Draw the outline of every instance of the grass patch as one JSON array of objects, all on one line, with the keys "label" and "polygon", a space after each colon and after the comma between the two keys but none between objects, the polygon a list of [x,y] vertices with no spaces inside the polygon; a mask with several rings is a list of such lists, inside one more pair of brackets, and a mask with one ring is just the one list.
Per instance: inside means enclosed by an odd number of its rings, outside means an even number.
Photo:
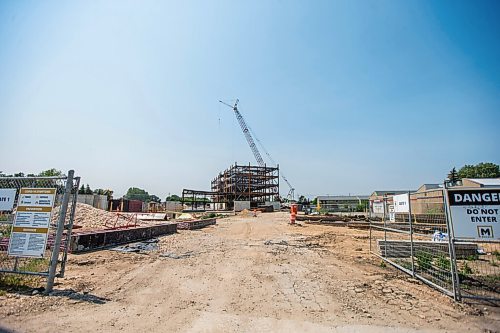
[{"label": "grass patch", "polygon": [[432,267],[432,263],[433,257],[431,254],[425,252],[419,251],[421,252],[417,252],[415,256],[416,258],[418,267],[423,270],[428,270]]},{"label": "grass patch", "polygon": [[412,271],[412,263],[404,260],[398,260],[397,263],[398,264],[404,268],[408,270]]},{"label": "grass patch", "polygon": [[10,237],[12,226],[10,225],[0,225],[0,237]]},{"label": "grass patch", "polygon": [[441,268],[441,269],[449,271],[451,268],[451,264],[450,259],[447,258],[443,255],[441,255],[437,257],[436,262],[437,267]]},{"label": "grass patch", "polygon": [[470,255],[466,257],[466,260],[469,261],[474,261],[479,259],[479,255],[477,254],[473,254],[475,255]]},{"label": "grass patch", "polygon": [[0,273],[0,296],[1,294],[5,295],[7,292],[24,291],[30,291],[34,288],[40,287],[43,281],[43,278],[39,276],[24,275],[18,274],[12,274]]},{"label": "grass patch", "polygon": [[472,274],[473,272],[472,267],[471,269],[467,262],[466,261],[462,267],[462,272],[465,274]]},{"label": "grass patch", "polygon": [[464,262],[464,263],[459,272],[459,277],[466,279],[469,275],[473,274],[473,271],[471,267],[469,266],[467,262]]},{"label": "grass patch", "polygon": [[33,272],[41,272],[48,271],[49,261],[48,259],[42,258],[33,258],[35,259],[30,259],[25,262],[19,269],[20,271]]},{"label": "grass patch", "polygon": [[[0,292],[5,293],[9,291],[29,291],[34,288],[40,287],[40,286],[45,278],[41,276],[5,273],[0,273]],[[44,272],[48,270],[48,259],[42,258],[37,258],[33,259],[24,259],[18,269],[19,271],[30,272]]]},{"label": "grass patch", "polygon": [[482,278],[485,282],[493,284],[497,284],[500,283],[500,275],[496,274],[498,275],[491,275],[483,276]]}]

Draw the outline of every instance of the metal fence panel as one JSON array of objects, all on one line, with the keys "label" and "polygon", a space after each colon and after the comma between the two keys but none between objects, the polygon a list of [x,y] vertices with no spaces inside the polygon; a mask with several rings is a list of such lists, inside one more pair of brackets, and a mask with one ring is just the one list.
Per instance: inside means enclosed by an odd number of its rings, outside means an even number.
[{"label": "metal fence panel", "polygon": [[[457,266],[457,274],[459,282],[458,287],[459,298],[470,298],[490,300],[500,300],[500,242],[496,241],[487,242],[481,241],[472,241],[468,240],[466,242],[476,244],[478,250],[476,254],[461,257],[457,256],[456,264]],[[455,239],[455,248],[457,243],[464,242],[465,240]]]},{"label": "metal fence panel", "polygon": [[[454,265],[457,284],[456,291],[456,295],[457,299],[468,298],[496,301],[500,301],[500,240],[497,234],[496,238],[484,239],[477,238],[478,234],[474,236],[470,235],[465,239],[464,236],[456,237],[454,232],[459,228],[463,228],[465,223],[475,223],[468,219],[475,214],[460,217],[451,215],[452,206],[450,205],[448,193],[446,193],[447,213],[453,230],[451,239],[452,247],[452,251],[455,255]],[[469,245],[475,249],[474,253],[462,254],[459,247],[464,243]],[[500,207],[489,200],[487,203],[482,203],[471,206],[478,208],[491,207]],[[496,193],[500,193],[500,188],[476,189],[471,189],[476,192],[484,190]],[[459,191],[472,190],[469,188],[458,188]],[[493,211],[497,212],[499,208],[493,209],[487,209],[487,211]],[[492,218],[498,219],[498,214],[494,213],[497,217]],[[457,190],[452,187],[454,191],[456,193]],[[445,191],[448,192],[448,186]],[[491,223],[495,223],[492,219]]]},{"label": "metal fence panel", "polygon": [[482,241],[467,239],[454,238],[451,225],[451,221],[446,203],[446,189],[438,189],[424,195],[417,193],[410,196],[409,212],[390,214],[392,199],[384,197],[384,204],[385,212],[382,221],[370,221],[370,252],[399,269],[415,277],[458,300],[462,298],[470,298],[492,300],[500,300],[500,244],[499,240]]},{"label": "metal fence panel", "polygon": [[[55,245],[59,243],[59,248],[56,266],[58,270],[56,273],[61,277],[64,273],[64,264],[66,260],[68,248],[68,240],[70,235],[75,212],[74,210],[80,177],[76,177],[70,184],[67,184],[68,179],[67,175],[62,177],[0,177],[0,189],[16,189],[16,192],[13,209],[9,211],[0,211],[0,274],[11,273],[33,275],[48,277],[51,260],[52,255],[55,249]],[[9,256],[7,252],[13,223],[15,214],[18,204],[19,193],[21,188],[55,188],[56,192],[54,208],[52,212],[47,244],[44,256],[41,258],[29,258]],[[58,218],[62,214],[61,207],[67,185],[69,185],[69,201],[65,212],[67,212],[64,221],[64,231],[60,242],[57,241],[56,235]]]}]

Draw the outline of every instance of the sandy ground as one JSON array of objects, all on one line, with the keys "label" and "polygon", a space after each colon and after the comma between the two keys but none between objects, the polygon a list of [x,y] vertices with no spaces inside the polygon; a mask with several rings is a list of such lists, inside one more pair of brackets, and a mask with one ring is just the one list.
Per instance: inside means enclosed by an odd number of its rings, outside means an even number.
[{"label": "sandy ground", "polygon": [[[60,279],[52,296],[8,294],[0,297],[0,331],[29,332],[242,332],[484,332],[500,330],[500,316],[498,308],[481,307],[454,303],[451,299],[390,267],[381,267],[380,260],[368,254],[368,231],[316,225],[289,226],[286,213],[273,213],[250,217],[234,217],[218,220],[218,225],[196,231],[182,231],[177,234],[160,238],[160,250],[144,254],[104,251],[70,256],[66,278]],[[166,253],[171,257],[160,256]]]}]

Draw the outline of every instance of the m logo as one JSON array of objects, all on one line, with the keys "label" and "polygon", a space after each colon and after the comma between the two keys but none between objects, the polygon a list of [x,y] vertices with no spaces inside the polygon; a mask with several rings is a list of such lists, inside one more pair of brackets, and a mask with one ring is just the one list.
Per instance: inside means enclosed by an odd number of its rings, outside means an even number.
[{"label": "m logo", "polygon": [[480,238],[487,239],[492,239],[494,238],[492,226],[477,226],[478,233],[478,237]]}]

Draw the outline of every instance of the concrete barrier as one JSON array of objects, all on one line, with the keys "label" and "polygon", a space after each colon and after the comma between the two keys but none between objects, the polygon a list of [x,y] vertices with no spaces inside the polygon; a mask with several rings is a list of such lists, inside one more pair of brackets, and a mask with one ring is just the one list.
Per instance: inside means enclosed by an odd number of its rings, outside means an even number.
[{"label": "concrete barrier", "polygon": [[[380,254],[384,257],[393,258],[409,258],[411,252],[409,240],[389,240],[385,241],[380,238],[377,242]],[[448,253],[449,249],[448,242],[417,241],[413,241],[414,251],[414,255],[420,252],[431,253],[436,253],[436,255],[440,253]],[[476,243],[462,242],[455,242],[455,252],[458,259],[464,259],[469,256],[473,256],[477,254],[478,245]]]},{"label": "concrete barrier", "polygon": [[177,224],[177,229],[181,230],[191,230],[203,228],[210,225],[214,225],[216,224],[216,220],[217,219],[213,218],[212,219],[208,219],[191,221],[181,222]]},{"label": "concrete barrier", "polygon": [[97,250],[119,245],[153,238],[164,235],[176,233],[177,229],[177,224],[162,224],[151,226],[141,226],[123,229],[92,230],[94,231],[73,233],[71,237],[69,246],[70,252],[74,253]]}]

